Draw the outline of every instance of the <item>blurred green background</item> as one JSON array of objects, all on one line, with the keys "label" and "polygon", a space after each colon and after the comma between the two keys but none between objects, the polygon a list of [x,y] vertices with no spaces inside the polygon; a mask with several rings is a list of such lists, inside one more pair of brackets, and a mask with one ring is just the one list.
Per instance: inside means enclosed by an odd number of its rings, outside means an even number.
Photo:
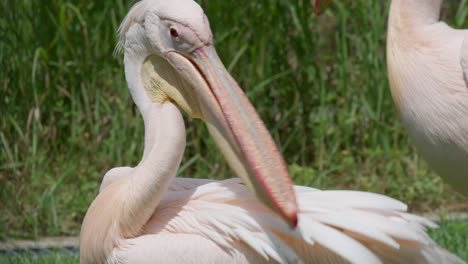
[{"label": "blurred green background", "polygon": [[[310,0],[269,0],[247,1],[204,0],[200,3],[209,17],[220,57],[247,94],[279,145],[296,183],[326,189],[349,189],[378,192],[403,200],[415,212],[445,212],[466,210],[466,201],[445,184],[419,159],[398,119],[390,94],[386,75],[385,50],[386,18],[390,1],[336,1],[322,17],[314,17]],[[85,212],[95,196],[104,173],[112,167],[138,164],[143,148],[143,122],[130,97],[123,74],[122,55],[113,56],[117,28],[134,1],[49,0],[37,1],[20,0],[0,2],[0,238],[36,238],[41,236],[77,235]],[[187,118],[188,142],[180,175],[185,177],[224,178],[233,176],[201,122]],[[442,18],[456,28],[467,27],[468,1],[446,1]],[[468,229],[465,225],[453,233],[463,232]]]}]

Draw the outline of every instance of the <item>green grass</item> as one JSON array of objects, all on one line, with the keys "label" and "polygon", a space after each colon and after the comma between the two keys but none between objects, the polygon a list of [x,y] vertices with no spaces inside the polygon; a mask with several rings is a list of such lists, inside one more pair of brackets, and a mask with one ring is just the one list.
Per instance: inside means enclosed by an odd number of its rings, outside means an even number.
[{"label": "green grass", "polygon": [[[390,95],[386,77],[385,54],[386,15],[389,1],[336,1],[325,15],[318,18],[312,15],[310,0],[286,1],[271,0],[247,1],[203,0],[202,5],[210,19],[218,51],[223,61],[246,92],[273,135],[288,163],[296,183],[330,189],[352,189],[378,192],[403,200],[415,211],[451,210],[459,207],[463,200],[420,161],[411,146],[397,116]],[[112,167],[136,164],[141,157],[143,138],[142,121],[130,98],[123,75],[122,57],[112,58],[118,25],[132,4],[126,0],[101,1],[83,0],[78,1],[64,0],[35,1],[21,0],[13,4],[8,1],[0,2],[0,164],[0,238],[35,238],[45,235],[77,235],[85,212],[96,194],[103,174]],[[200,121],[187,119],[188,141],[184,162],[191,161],[182,176],[224,178],[233,176]],[[452,4],[444,9],[444,18],[456,27],[467,27],[466,16],[468,12],[466,0],[459,5]]]},{"label": "green grass", "polygon": [[27,254],[21,256],[9,257],[0,257],[0,263],[3,264],[75,264],[79,264],[79,257],[77,256],[63,255],[59,253],[55,253],[47,256],[38,256]]},{"label": "green grass", "polygon": [[454,221],[450,222],[444,221],[439,225],[439,228],[437,229],[430,230],[429,233],[434,240],[442,247],[448,250],[456,255],[462,259],[468,262],[468,221]]}]

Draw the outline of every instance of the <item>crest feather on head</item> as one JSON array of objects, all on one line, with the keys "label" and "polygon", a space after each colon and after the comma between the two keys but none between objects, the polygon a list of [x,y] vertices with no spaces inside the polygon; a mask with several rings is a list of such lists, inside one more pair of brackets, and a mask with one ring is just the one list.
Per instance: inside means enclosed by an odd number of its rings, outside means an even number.
[{"label": "crest feather on head", "polygon": [[143,24],[148,11],[155,11],[158,17],[168,20],[175,21],[189,28],[197,34],[200,39],[205,43],[208,43],[212,41],[212,36],[208,21],[201,7],[193,0],[142,0],[134,4],[119,27],[118,32],[118,43],[113,54],[115,55],[123,51],[125,45],[127,33],[134,24]]},{"label": "crest feather on head", "polygon": [[126,34],[133,24],[137,23],[139,24],[143,23],[145,14],[147,9],[148,9],[148,5],[149,1],[142,0],[134,4],[126,16],[121,24],[118,29],[118,42],[114,52],[115,55],[121,53],[125,45],[126,38]]}]

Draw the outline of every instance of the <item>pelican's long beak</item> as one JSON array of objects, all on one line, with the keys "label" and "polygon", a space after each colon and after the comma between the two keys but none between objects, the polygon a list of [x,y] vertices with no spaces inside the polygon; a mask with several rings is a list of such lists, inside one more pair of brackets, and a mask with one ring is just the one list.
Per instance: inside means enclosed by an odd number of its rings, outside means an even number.
[{"label": "pelican's long beak", "polygon": [[[166,53],[167,59],[183,80],[169,81],[174,86],[175,90],[164,85],[159,85],[170,100],[174,101],[193,117],[200,118],[207,124],[210,133],[233,170],[264,204],[280,215],[294,228],[297,224],[297,205],[294,190],[285,163],[268,131],[244,93],[222,64],[213,46],[209,45],[195,50],[188,54],[175,51]],[[160,63],[153,58],[152,67],[161,69]],[[171,73],[171,79],[175,78]]]},{"label": "pelican's long beak", "polygon": [[322,14],[325,9],[329,4],[332,1],[330,0],[315,0],[314,8],[314,12],[317,16],[318,15]]}]

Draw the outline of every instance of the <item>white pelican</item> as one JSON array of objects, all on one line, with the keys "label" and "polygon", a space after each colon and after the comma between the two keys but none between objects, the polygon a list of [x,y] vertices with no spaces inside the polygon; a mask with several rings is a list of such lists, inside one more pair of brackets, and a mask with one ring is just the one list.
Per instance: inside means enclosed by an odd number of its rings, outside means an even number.
[{"label": "white pelican", "polygon": [[421,155],[435,171],[457,190],[468,198],[468,86],[466,80],[468,72],[468,30],[455,30],[439,20],[442,0],[392,0],[388,25],[387,56],[388,73],[393,99],[411,139]]},{"label": "white pelican", "polygon": [[[388,25],[387,48],[387,56],[388,76],[393,99],[411,139],[420,154],[427,162],[443,179],[466,197],[468,197],[468,39],[468,30],[461,30],[453,29],[440,20],[440,15],[442,0],[393,0],[391,4]],[[330,0],[317,1],[316,11],[320,12]]]},{"label": "white pelican", "polygon": [[[221,63],[213,46],[211,31],[207,19],[199,5],[191,0],[143,0],[133,7],[122,24],[120,43],[124,50],[125,74],[132,97],[144,119],[145,127],[145,147],[142,160],[135,168],[125,167],[112,169],[105,175],[100,192],[88,210],[82,225],[80,247],[80,263],[335,263],[380,263],[384,262],[429,263],[464,263],[438,246],[425,234],[425,228],[434,225],[423,218],[406,213],[406,205],[391,198],[376,194],[350,191],[324,191],[300,186],[292,187],[282,160],[270,136],[243,93]],[[180,163],[185,146],[185,129],[183,120],[177,106],[205,122],[227,160],[248,187],[236,179],[220,181],[174,178]],[[295,196],[299,201],[296,209]]]}]

